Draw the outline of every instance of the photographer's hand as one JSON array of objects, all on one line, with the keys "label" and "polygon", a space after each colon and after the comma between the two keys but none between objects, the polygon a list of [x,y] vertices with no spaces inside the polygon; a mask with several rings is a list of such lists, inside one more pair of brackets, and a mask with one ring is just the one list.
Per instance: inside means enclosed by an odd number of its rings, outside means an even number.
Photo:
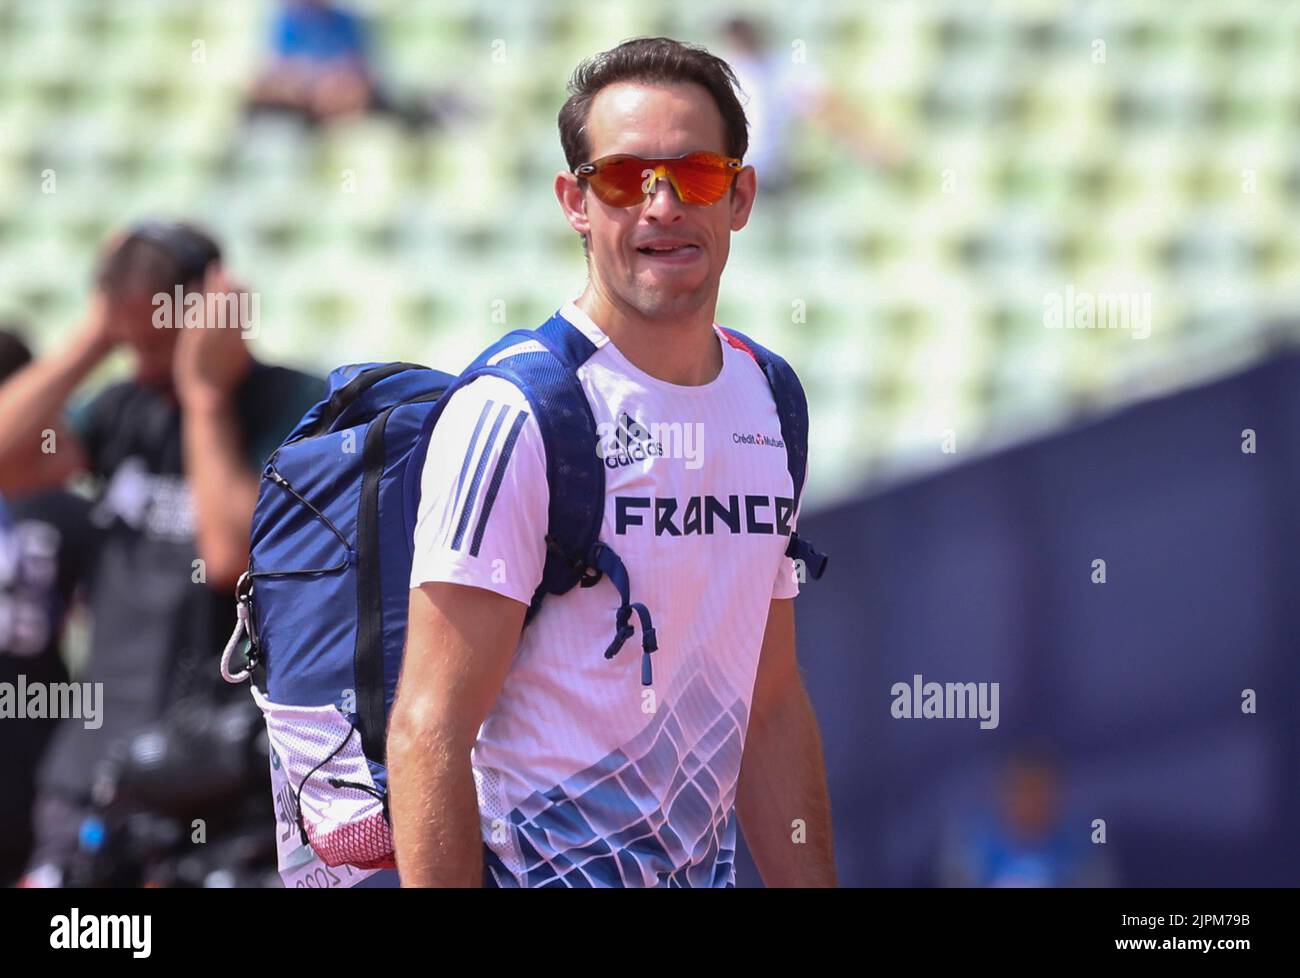
[{"label": "photographer's hand", "polygon": [[205,311],[219,320],[205,320],[203,328],[186,328],[178,339],[173,366],[176,394],[181,407],[184,469],[195,512],[196,540],[208,585],[219,590],[231,589],[247,565],[249,533],[259,484],[247,461],[234,401],[238,388],[254,364],[238,317],[239,302],[217,298],[231,295],[239,290],[219,266],[213,266],[205,280]]},{"label": "photographer's hand", "polygon": [[178,339],[173,361],[173,377],[177,397],[184,409],[212,409],[229,400],[252,366],[253,360],[249,349],[241,316],[243,307],[240,297],[246,290],[232,280],[220,265],[213,265],[205,277],[203,328],[185,328]]}]

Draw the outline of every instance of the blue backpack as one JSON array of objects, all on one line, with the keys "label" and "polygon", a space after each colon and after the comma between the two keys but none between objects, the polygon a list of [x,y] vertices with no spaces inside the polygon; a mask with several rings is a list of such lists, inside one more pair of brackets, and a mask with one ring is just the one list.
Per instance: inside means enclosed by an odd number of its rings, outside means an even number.
[{"label": "blue backpack", "polygon": [[[596,347],[558,313],[536,330],[513,330],[482,353],[458,376],[408,363],[350,365],[332,371],[325,398],[314,406],[266,462],[253,519],[249,566],[237,588],[239,622],[222,656],[222,674],[230,683],[258,677],[251,690],[267,721],[273,772],[287,778],[293,799],[277,798],[301,838],[330,866],[350,865],[365,869],[395,866],[388,823],[385,736],[402,662],[420,482],[431,432],[452,392],[480,376],[499,376],[519,386],[531,405],[544,442],[550,497],[543,575],[524,620],[530,623],[546,596],[609,581],[620,597],[606,658],[613,658],[635,631],[630,618],[636,613],[642,636],[642,681],[649,686],[656,639],[649,609],[632,599],[630,575],[616,552],[598,538],[605,504],[605,473],[595,421],[576,372]],[[730,329],[726,339],[753,356],[768,378],[778,411],[797,503],[804,485],[808,426],[806,399],[795,373],[782,359]],[[787,551],[816,580],[827,560],[793,532]],[[232,658],[246,637],[245,666],[232,673]]]}]

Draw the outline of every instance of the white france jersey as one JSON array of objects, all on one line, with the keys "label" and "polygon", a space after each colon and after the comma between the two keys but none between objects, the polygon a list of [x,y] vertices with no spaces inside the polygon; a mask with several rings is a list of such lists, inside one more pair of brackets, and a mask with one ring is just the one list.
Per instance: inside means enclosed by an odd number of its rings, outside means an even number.
[{"label": "white france jersey", "polygon": [[[501,886],[734,886],[735,796],[754,682],[771,599],[797,595],[796,565],[784,553],[798,518],[778,415],[767,380],[749,353],[730,344],[715,325],[724,360],[720,374],[704,386],[679,386],[653,378],[632,364],[585,313],[570,301],[559,312],[597,347],[578,373],[602,438],[607,493],[600,537],[622,557],[631,583],[631,598],[648,606],[657,635],[652,687],[642,686],[640,628],[613,659],[605,659],[620,598],[609,580],[548,598],[523,633],[502,689],[479,731],[471,757],[489,869]],[[549,498],[544,445],[532,408],[518,388],[500,377],[479,377],[452,395],[433,433],[422,478],[411,583],[451,582],[485,588],[528,604],[542,577]]]}]

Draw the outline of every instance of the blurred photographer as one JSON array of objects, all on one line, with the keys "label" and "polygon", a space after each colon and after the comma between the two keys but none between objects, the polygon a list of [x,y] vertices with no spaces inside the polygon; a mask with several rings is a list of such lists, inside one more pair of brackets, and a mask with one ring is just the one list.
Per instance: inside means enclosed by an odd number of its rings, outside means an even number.
[{"label": "blurred photographer", "polygon": [[[76,851],[97,771],[118,743],[148,727],[177,702],[229,702],[230,694],[211,666],[233,613],[232,588],[246,564],[249,531],[262,463],[324,389],[318,378],[257,361],[248,348],[249,322],[213,322],[215,298],[239,293],[226,276],[217,244],[201,230],[185,225],[146,221],[111,239],[103,253],[85,319],[64,345],[17,372],[0,390],[0,491],[12,497],[57,487],[77,472],[90,473],[98,485],[92,517],[103,537],[87,578],[87,598],[92,621],[86,681],[103,683],[102,727],[62,724],[39,777],[35,848],[28,885],[59,885]],[[119,346],[129,349],[136,363],[133,378],[106,387],[87,400],[73,401],[84,380]]]}]

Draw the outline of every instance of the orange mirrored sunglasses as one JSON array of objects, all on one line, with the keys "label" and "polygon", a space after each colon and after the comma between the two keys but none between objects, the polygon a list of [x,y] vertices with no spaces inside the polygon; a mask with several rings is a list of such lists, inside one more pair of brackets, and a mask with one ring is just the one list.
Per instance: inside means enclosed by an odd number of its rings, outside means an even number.
[{"label": "orange mirrored sunglasses", "polygon": [[704,206],[715,204],[726,194],[736,173],[743,169],[741,160],[707,152],[693,152],[674,158],[645,158],[628,154],[615,154],[578,166],[573,172],[581,179],[587,180],[600,200],[613,207],[630,207],[641,203],[655,188],[659,179],[667,179],[683,203]]}]

